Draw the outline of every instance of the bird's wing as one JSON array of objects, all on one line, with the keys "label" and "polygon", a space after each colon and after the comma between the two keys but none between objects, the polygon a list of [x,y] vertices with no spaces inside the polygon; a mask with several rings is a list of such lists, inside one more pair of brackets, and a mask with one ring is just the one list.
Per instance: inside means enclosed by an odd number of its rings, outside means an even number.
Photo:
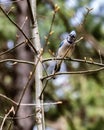
[{"label": "bird's wing", "polygon": [[64,41],[62,41],[59,46],[59,49],[64,43]]}]

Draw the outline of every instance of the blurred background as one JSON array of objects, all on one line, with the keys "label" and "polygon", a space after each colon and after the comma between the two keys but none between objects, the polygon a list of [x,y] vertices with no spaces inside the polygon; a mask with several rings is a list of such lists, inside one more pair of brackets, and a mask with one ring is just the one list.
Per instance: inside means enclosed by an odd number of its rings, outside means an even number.
[{"label": "blurred background", "polygon": [[[71,30],[76,30],[77,34],[77,39],[84,37],[77,44],[74,52],[72,56],[73,58],[82,59],[92,60],[100,63],[104,63],[104,0],[64,0],[37,0],[37,15],[41,44],[44,49],[43,59],[53,57],[50,53],[55,54],[60,43],[67,35]],[[64,103],[57,105],[53,105],[45,106],[45,116],[46,130],[104,130],[104,71],[100,71],[95,73],[87,74],[65,75],[57,76],[55,80],[51,80],[49,81],[44,93],[44,102],[50,102],[61,101]],[[0,64],[0,93],[6,95],[14,100],[18,101],[21,92],[23,88],[26,83],[29,74],[33,67],[29,65],[17,64],[13,66],[11,62],[8,62]],[[20,0],[18,1],[0,0],[0,5],[5,9],[8,14],[23,30],[27,36],[31,38],[30,21],[31,17],[29,15],[28,7],[26,1]],[[22,42],[26,39],[22,35],[12,23],[8,20],[4,14],[0,10],[0,54],[8,49],[12,48],[17,44]],[[23,45],[9,53],[4,55],[0,56],[1,60],[9,58],[19,59],[33,61],[34,55],[33,53],[27,45]],[[61,72],[66,71],[78,71],[98,68],[98,66],[92,65],[86,63],[82,63],[69,61],[65,61],[61,67]],[[29,130],[36,129],[34,121],[34,117],[30,117],[23,120],[17,121],[13,129],[16,130],[21,128],[24,130]],[[32,79],[29,87],[24,96],[23,102],[31,103],[35,102],[35,94],[34,79]],[[56,14],[52,29],[54,32],[51,36],[47,45],[45,44],[46,42],[45,36],[47,36],[51,25],[55,3],[61,8]],[[11,103],[7,101],[0,97],[0,117],[4,116],[7,111],[11,108]],[[20,111],[18,112],[18,116],[25,116],[34,113],[34,107],[25,107],[22,112]],[[52,73],[51,72],[54,66],[54,61],[48,61],[44,63],[44,64],[48,73]],[[5,125],[6,129],[8,125],[8,120]],[[0,122],[3,120],[0,118]]]}]

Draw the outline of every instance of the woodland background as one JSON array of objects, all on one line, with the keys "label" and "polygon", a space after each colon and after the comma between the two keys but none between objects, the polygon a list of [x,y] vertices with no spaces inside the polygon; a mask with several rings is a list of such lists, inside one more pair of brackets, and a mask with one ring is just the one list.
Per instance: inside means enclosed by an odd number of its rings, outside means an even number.
[{"label": "woodland background", "polygon": [[[98,2],[93,0],[37,0],[37,16],[40,39],[42,48],[44,48],[43,59],[50,58],[54,57],[58,47],[60,43],[66,36],[71,30],[76,30],[77,34],[77,39],[83,38],[77,44],[74,52],[72,58],[85,60],[85,62],[73,61],[66,61],[62,66],[61,72],[65,71],[72,72],[92,70],[98,69],[99,66],[92,64],[86,63],[86,60],[92,62],[96,62],[104,66],[104,13],[104,4],[103,0]],[[48,105],[44,107],[45,113],[45,118],[46,130],[104,130],[104,70],[100,71],[96,71],[92,73],[63,75],[59,75],[55,80],[50,80],[44,92],[44,102],[51,102],[62,101],[62,104]],[[18,101],[22,91],[29,77],[29,75],[32,70],[33,66],[29,64],[18,63],[18,61],[11,61],[6,59],[18,59],[29,61],[34,61],[34,54],[27,44],[22,44],[22,42],[26,40],[16,26],[12,24],[0,9],[0,93],[0,123],[1,125],[5,115],[10,109],[13,104],[2,96],[5,95],[14,101]],[[16,22],[30,39],[33,39],[31,35],[31,18],[26,0],[21,0],[17,1],[4,1],[6,2],[0,1],[1,8],[3,7],[11,19]],[[17,116],[21,118],[26,117],[25,119],[18,119],[14,120],[14,124],[12,129],[17,130],[36,130],[35,117],[35,106],[22,106],[18,111]],[[22,102],[25,103],[35,103],[35,92],[34,79],[33,77],[29,83],[29,86],[24,95]],[[54,64],[53,60],[44,63],[44,67],[47,71],[49,74],[53,68]],[[2,129],[7,129],[10,121],[8,117]],[[2,54],[8,50],[21,43],[21,45],[17,47],[8,53]],[[47,42],[47,38],[51,25],[52,25],[51,34]],[[56,7],[60,8],[56,13],[54,12]],[[1,62],[1,61],[5,59],[5,62]],[[9,115],[12,116],[12,114]]]}]

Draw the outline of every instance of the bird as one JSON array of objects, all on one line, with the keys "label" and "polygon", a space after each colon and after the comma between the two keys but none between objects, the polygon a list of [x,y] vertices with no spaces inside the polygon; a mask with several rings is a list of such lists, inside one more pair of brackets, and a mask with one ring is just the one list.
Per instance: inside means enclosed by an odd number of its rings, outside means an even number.
[{"label": "bird", "polygon": [[[65,57],[70,58],[75,48],[76,33],[75,29],[74,31],[73,29],[64,40],[60,43],[57,53],[56,57],[59,58],[67,58]],[[56,60],[56,61],[53,73],[54,74],[59,71],[60,71],[61,65],[63,61],[64,60]]]}]

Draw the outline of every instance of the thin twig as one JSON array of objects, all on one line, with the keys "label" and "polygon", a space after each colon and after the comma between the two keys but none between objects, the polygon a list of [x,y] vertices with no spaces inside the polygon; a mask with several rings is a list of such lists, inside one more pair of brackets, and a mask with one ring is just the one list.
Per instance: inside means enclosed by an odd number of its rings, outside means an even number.
[{"label": "thin twig", "polygon": [[1,56],[8,53],[12,51],[19,46],[25,43],[25,41],[22,42],[18,44],[12,48],[0,53],[0,57]]},{"label": "thin twig", "polygon": [[28,19],[28,17],[26,16],[23,23],[22,24],[20,28],[23,29],[23,28],[25,24]]},{"label": "thin twig", "polygon": [[[1,94],[0,93],[0,97],[1,97],[8,101],[17,106],[19,103],[16,102],[5,95]],[[63,102],[60,101],[56,101],[58,102],[50,102],[42,104],[39,105],[45,105],[43,106],[50,105],[61,104]],[[34,103],[21,103],[20,106],[36,106],[38,104]]]},{"label": "thin twig", "polygon": [[[4,60],[0,60],[0,63],[9,62],[15,62],[16,65],[18,63],[22,63],[31,65],[35,65],[35,63],[33,62],[23,60],[13,59],[2,59]],[[10,65],[14,65],[14,64],[15,63],[12,64]]]},{"label": "thin twig", "polygon": [[0,129],[1,130],[3,130],[3,126],[8,116],[11,112],[14,112],[14,107],[11,107],[11,108],[7,114],[6,113],[1,124]]},{"label": "thin twig", "polygon": [[11,7],[8,11],[7,13],[9,16],[9,14],[14,8],[15,7]]},{"label": "thin twig", "polygon": [[[5,119],[10,120],[16,120],[25,119],[33,116],[37,114],[34,113],[29,115],[28,115],[24,117],[17,117],[11,118],[13,117],[8,117]],[[39,105],[42,105],[46,106],[53,105],[62,104],[62,101],[58,101],[56,102],[50,102],[42,104]],[[5,116],[0,116],[1,119],[5,118],[3,117]],[[34,106],[38,104],[33,104]],[[23,105],[23,104],[22,103],[22,105]],[[27,104],[26,105],[27,107]]]},{"label": "thin twig", "polygon": [[[47,86],[49,80],[46,80],[45,85],[44,85],[40,95],[39,98],[41,99],[45,89]],[[47,76],[48,76],[48,75],[47,74]]]},{"label": "thin twig", "polygon": [[[1,6],[0,7],[0,8],[3,13],[13,25],[15,25],[18,29],[24,36],[27,40],[28,42],[27,41],[28,46],[32,48],[36,55],[37,53],[37,51],[30,40],[26,35],[22,29],[11,19]],[[29,44],[28,45],[28,43],[29,43]]]},{"label": "thin twig", "polygon": [[[22,42],[17,44],[12,48],[0,53],[0,57],[1,56],[10,52],[14,50],[18,47],[25,43],[25,45],[27,41],[26,40]],[[30,38],[30,40],[34,38],[36,38],[34,37],[32,38]]]},{"label": "thin twig", "polygon": [[81,59],[77,59],[67,58],[46,58],[48,59],[44,59],[43,62],[43,63],[51,60],[63,60],[61,59],[65,60],[77,62],[86,63],[90,64],[104,67],[104,64],[96,62],[92,61],[94,62],[90,61]]},{"label": "thin twig", "polygon": [[104,67],[100,67],[100,68],[92,70],[81,71],[69,72],[60,72],[46,76],[45,75],[42,79],[43,82],[44,79],[48,79],[48,80],[54,76],[55,75],[62,75],[66,74],[64,75],[75,74],[88,74],[96,72],[103,70],[104,70]]},{"label": "thin twig", "polygon": [[[35,115],[35,113],[33,113],[33,114],[25,116],[26,117],[17,117],[11,118],[13,117],[8,117],[5,119],[10,120],[15,120],[26,119],[31,117]],[[0,117],[2,119],[5,117],[1,116]]]},{"label": "thin twig", "polygon": [[0,94],[0,98],[1,97],[5,99],[15,105],[17,105],[17,103],[13,100],[6,96],[7,95]]},{"label": "thin twig", "polygon": [[84,18],[82,24],[81,23],[82,26],[85,25],[86,20],[89,14],[93,9],[94,8],[90,8],[86,7],[87,12],[84,14]]},{"label": "thin twig", "polygon": [[[53,25],[54,23],[55,18],[57,11],[58,13],[59,7],[60,6],[56,6],[54,9],[54,11],[51,23],[49,31],[47,36],[46,37],[46,41],[44,47],[43,51],[44,50],[45,52],[45,48],[48,43],[49,39],[52,34],[51,35]],[[57,10],[56,11],[56,9],[57,9]]]}]

